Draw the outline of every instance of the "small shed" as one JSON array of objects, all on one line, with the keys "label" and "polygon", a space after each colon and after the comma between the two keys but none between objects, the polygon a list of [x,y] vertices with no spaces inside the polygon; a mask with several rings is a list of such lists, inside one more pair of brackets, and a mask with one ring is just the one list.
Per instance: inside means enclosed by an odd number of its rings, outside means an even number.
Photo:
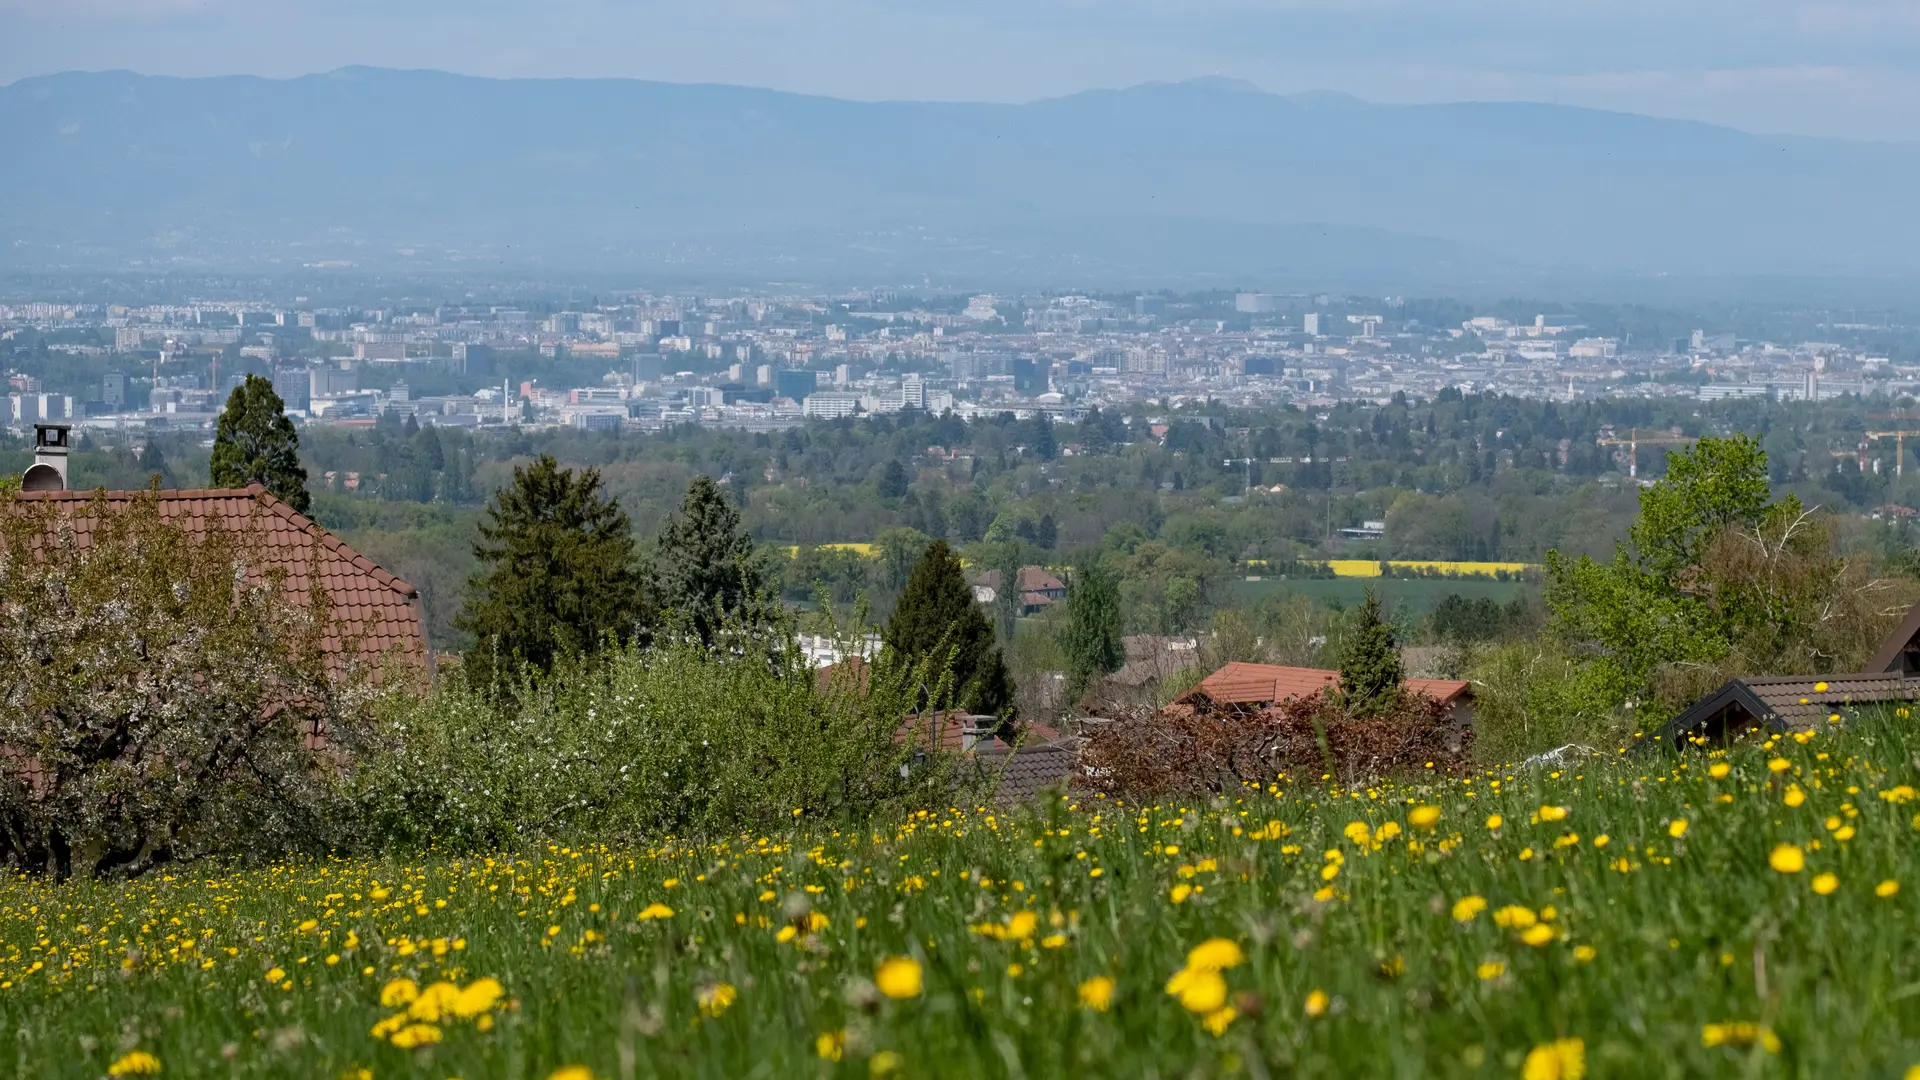
[{"label": "small shed", "polygon": [[1679,745],[1692,736],[1718,739],[1755,725],[1780,734],[1817,729],[1844,709],[1870,704],[1910,702],[1920,698],[1920,679],[1904,678],[1899,672],[1872,672],[1802,676],[1755,676],[1731,680],[1690,707],[1656,733],[1655,738]]}]

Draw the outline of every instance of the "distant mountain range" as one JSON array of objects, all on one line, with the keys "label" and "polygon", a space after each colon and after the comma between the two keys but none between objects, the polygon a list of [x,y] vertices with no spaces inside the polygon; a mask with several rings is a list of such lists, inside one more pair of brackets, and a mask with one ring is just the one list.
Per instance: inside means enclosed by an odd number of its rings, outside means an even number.
[{"label": "distant mountain range", "polygon": [[43,76],[0,87],[0,266],[15,268],[353,263],[359,266],[543,266],[791,280],[941,278],[1063,282],[1203,280],[1252,285],[1381,272],[1411,281],[1537,272],[1903,276],[1920,274],[1920,146],[1758,135],[1696,123],[1537,104],[1378,105],[1339,95],[1274,95],[1225,79],[1153,84],[1014,105],[847,101],[747,88],[618,80],[492,80],[432,72],[353,68],[295,79],[151,77],[119,72]]}]

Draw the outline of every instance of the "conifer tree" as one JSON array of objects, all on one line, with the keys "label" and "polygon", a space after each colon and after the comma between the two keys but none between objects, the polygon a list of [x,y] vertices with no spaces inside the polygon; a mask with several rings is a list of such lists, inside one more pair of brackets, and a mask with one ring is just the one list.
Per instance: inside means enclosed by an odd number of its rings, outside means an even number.
[{"label": "conifer tree", "polygon": [[1013,686],[992,629],[973,597],[958,558],[944,541],[931,542],[913,570],[885,630],[884,642],[900,659],[916,662],[932,656],[936,666],[950,663],[957,706],[975,714],[1011,715]]},{"label": "conifer tree", "polygon": [[481,541],[472,549],[482,568],[469,582],[467,604],[455,622],[476,639],[463,664],[477,685],[489,685],[512,674],[520,663],[543,673],[564,656],[593,653],[608,643],[624,643],[647,631],[651,622],[651,606],[635,558],[629,520],[614,500],[603,494],[597,469],[561,469],[553,457],[544,455],[531,465],[516,468],[512,485],[497,492],[479,529]]},{"label": "conifer tree", "polygon": [[209,468],[213,488],[240,488],[256,482],[294,509],[305,514],[311,501],[306,488],[307,474],[298,457],[298,435],[269,379],[248,373],[243,383],[232,391],[218,422]]},{"label": "conifer tree", "polygon": [[1348,634],[1340,669],[1340,690],[1351,711],[1358,715],[1380,715],[1399,695],[1405,675],[1392,624],[1384,619],[1377,593],[1370,585],[1365,591],[1363,603]]},{"label": "conifer tree", "polygon": [[688,623],[705,644],[712,644],[722,625],[729,621],[764,622],[760,611],[766,590],[765,575],[756,558],[752,540],[743,527],[739,513],[711,477],[701,474],[691,481],[678,514],[668,519],[659,536],[655,572],[656,589],[662,607]]},{"label": "conifer tree", "polygon": [[1067,624],[1064,643],[1068,661],[1068,703],[1077,703],[1095,679],[1119,669],[1125,662],[1119,589],[1114,577],[1094,557],[1086,559],[1073,576],[1067,596]]}]

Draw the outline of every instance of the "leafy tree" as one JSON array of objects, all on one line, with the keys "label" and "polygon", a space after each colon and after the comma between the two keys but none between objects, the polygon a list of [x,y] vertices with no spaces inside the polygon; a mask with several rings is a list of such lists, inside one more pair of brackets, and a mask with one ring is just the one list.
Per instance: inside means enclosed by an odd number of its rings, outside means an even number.
[{"label": "leafy tree", "polygon": [[1064,642],[1068,658],[1068,702],[1078,702],[1094,679],[1119,669],[1126,662],[1122,638],[1122,616],[1118,583],[1096,558],[1086,558],[1073,576],[1067,596],[1067,624]]},{"label": "leafy tree", "polygon": [[[332,824],[344,818],[328,776],[316,767],[307,737],[323,729],[334,748],[352,750],[361,729],[364,684],[349,670],[330,671],[324,649],[332,614],[317,586],[305,596],[283,590],[285,576],[258,563],[259,543],[243,528],[194,530],[161,517],[158,495],[147,491],[116,507],[101,497],[82,507],[0,494],[0,550],[36,554],[0,562],[0,661],[10,673],[0,705],[0,859],[9,866],[80,878],[133,876],[161,862],[211,855],[260,856],[293,849],[319,850],[340,837]],[[91,518],[90,542],[82,547],[62,522],[67,513]]]},{"label": "leafy tree", "polygon": [[163,487],[171,486],[171,474],[166,460],[157,439],[149,437],[137,459],[137,465],[141,472],[151,477],[159,478]]},{"label": "leafy tree", "polygon": [[1739,600],[1736,590],[1715,587],[1707,556],[1730,531],[1795,541],[1778,549],[1813,556],[1804,546],[1817,540],[1813,531],[1793,527],[1807,515],[1793,496],[1770,504],[1766,455],[1755,440],[1740,434],[1727,439],[1703,438],[1693,449],[1670,455],[1668,474],[1640,494],[1640,515],[1608,564],[1586,557],[1570,562],[1556,550],[1548,551],[1545,597],[1558,636],[1576,645],[1598,648],[1589,670],[1609,699],[1620,703],[1652,692],[1655,674],[1671,666],[1707,668],[1725,661],[1742,635],[1768,608]]},{"label": "leafy tree", "polygon": [[999,583],[993,600],[994,626],[998,640],[1003,646],[1011,644],[1023,606],[1023,594],[1020,583],[1019,545],[1006,543],[999,546],[999,557],[996,563]]},{"label": "leafy tree", "polygon": [[765,574],[757,561],[752,540],[742,526],[740,515],[711,477],[701,473],[690,482],[678,514],[669,518],[659,536],[654,574],[661,606],[687,622],[704,643],[713,644],[723,625],[731,621],[757,624],[763,620],[759,609],[766,589]]},{"label": "leafy tree", "polygon": [[651,621],[651,604],[635,558],[629,520],[615,501],[602,493],[599,471],[562,469],[551,456],[543,456],[529,466],[515,468],[512,485],[497,492],[479,529],[481,540],[472,550],[482,569],[469,582],[467,604],[455,623],[475,636],[464,663],[476,685],[494,686],[520,663],[544,673],[564,656],[593,653],[609,643],[625,643],[644,633]]},{"label": "leafy tree", "polygon": [[270,493],[304,514],[311,503],[306,487],[307,474],[299,459],[297,433],[269,379],[248,373],[243,383],[232,391],[218,422],[209,468],[211,484],[217,488],[239,488],[258,482]]},{"label": "leafy tree", "polygon": [[892,528],[881,531],[874,540],[880,552],[882,572],[885,586],[890,590],[898,591],[904,588],[931,538],[920,531],[910,528]]},{"label": "leafy tree", "polygon": [[900,659],[915,663],[930,660],[935,668],[950,664],[956,705],[974,714],[1010,715],[1013,695],[1012,682],[990,626],[976,604],[958,558],[943,540],[930,543],[915,567],[884,631],[884,643]]},{"label": "leafy tree", "polygon": [[1365,589],[1363,602],[1348,633],[1340,668],[1340,690],[1352,712],[1362,715],[1382,715],[1399,696],[1405,676],[1401,657],[1392,626],[1383,616],[1378,593],[1370,586]]}]

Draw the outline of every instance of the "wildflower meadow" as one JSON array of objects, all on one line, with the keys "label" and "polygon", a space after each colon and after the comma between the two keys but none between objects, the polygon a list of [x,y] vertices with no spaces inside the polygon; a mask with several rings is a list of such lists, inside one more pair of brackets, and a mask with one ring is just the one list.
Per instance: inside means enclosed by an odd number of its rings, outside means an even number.
[{"label": "wildflower meadow", "polygon": [[1057,1076],[1920,1077],[1920,954],[1913,948],[1920,883],[1920,737],[1891,712],[1792,737],[1757,737],[1728,749],[1616,751],[1575,760],[1347,788],[1315,775],[1289,776],[1206,800],[1142,804],[1070,791],[1028,808],[956,807],[852,831],[798,816],[781,832],[632,848],[587,838],[517,852],[165,867],[127,884],[62,884],[17,877],[0,884],[0,1062],[20,1076],[530,1077]]}]

